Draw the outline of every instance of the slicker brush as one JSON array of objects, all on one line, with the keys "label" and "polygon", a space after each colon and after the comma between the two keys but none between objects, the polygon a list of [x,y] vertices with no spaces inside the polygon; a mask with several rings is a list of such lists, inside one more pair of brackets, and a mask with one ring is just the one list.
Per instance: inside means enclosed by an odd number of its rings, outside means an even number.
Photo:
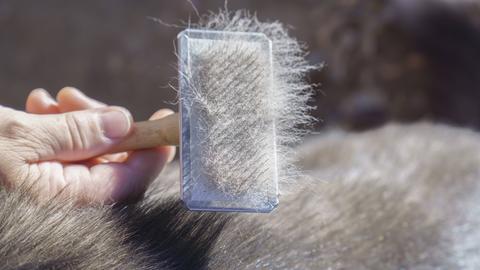
[{"label": "slicker brush", "polygon": [[[174,142],[179,139],[181,164],[181,189],[183,202],[190,210],[218,211],[270,212],[278,205],[281,186],[297,178],[299,173],[293,165],[294,154],[291,149],[304,132],[302,128],[313,120],[306,114],[311,108],[306,104],[311,95],[311,86],[304,81],[305,74],[314,67],[307,64],[302,46],[288,35],[284,27],[278,22],[262,23],[244,11],[233,13],[224,12],[201,18],[199,23],[183,31],[178,35],[179,61],[179,95],[180,113],[165,120],[138,123],[136,131],[117,150],[129,150],[141,143],[143,148]],[[164,122],[162,131],[160,123]],[[166,131],[165,124],[169,127]]]}]

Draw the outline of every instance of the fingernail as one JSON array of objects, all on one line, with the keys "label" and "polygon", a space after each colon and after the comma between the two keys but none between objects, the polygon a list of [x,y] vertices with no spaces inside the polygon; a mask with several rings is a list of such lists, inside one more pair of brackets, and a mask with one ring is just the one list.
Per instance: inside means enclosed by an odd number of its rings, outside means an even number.
[{"label": "fingernail", "polygon": [[49,92],[44,89],[40,88],[33,90],[36,91],[45,98],[42,100],[45,101],[48,105],[55,104],[56,106],[56,102],[50,94]]},{"label": "fingernail", "polygon": [[167,159],[167,163],[168,163],[172,162],[175,157],[176,153],[176,149],[175,146],[168,146],[166,147],[170,147],[171,150],[170,151],[169,155]]},{"label": "fingernail", "polygon": [[84,99],[89,98],[83,92],[76,88],[72,87],[64,87],[62,90],[73,95],[77,96],[78,98],[82,98]]},{"label": "fingernail", "polygon": [[45,89],[41,88],[37,88],[31,91],[33,92],[37,92],[41,94],[42,95],[46,96],[50,96],[50,94]]},{"label": "fingernail", "polygon": [[116,139],[125,137],[129,133],[131,124],[131,118],[130,114],[126,110],[118,108],[110,108],[100,113],[101,126],[105,136],[112,139]]}]

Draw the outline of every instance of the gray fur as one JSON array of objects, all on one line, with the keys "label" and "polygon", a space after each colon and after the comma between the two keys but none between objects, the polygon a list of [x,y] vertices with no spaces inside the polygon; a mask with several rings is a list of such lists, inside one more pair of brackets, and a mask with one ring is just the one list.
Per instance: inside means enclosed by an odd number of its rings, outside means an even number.
[{"label": "gray fur", "polygon": [[[303,168],[308,169],[316,181],[305,185],[295,193],[282,198],[282,205],[273,215],[242,217],[239,223],[226,228],[219,242],[222,247],[218,253],[227,250],[231,257],[218,256],[212,260],[213,269],[220,269],[225,264],[232,266],[241,262],[245,269],[264,267],[272,269],[478,269],[480,265],[479,211],[480,199],[480,136],[474,132],[427,124],[419,124],[411,126],[388,126],[380,130],[359,134],[347,134],[340,132],[331,132],[312,140],[301,147]],[[232,239],[231,231],[243,236]],[[252,222],[248,227],[245,222]]]},{"label": "gray fur", "polygon": [[240,269],[479,269],[480,243],[480,135],[472,131],[431,124],[418,124],[409,126],[391,125],[378,130],[357,134],[332,131],[311,139],[299,149],[301,159],[298,165],[305,169],[314,181],[304,182],[282,198],[282,205],[269,215],[247,214],[198,213],[186,211],[178,200],[178,163],[169,167],[153,185],[144,199],[135,205],[102,209],[93,208],[77,209],[49,205],[37,206],[19,191],[1,193],[0,224],[0,256],[8,259],[9,264],[1,264],[0,269],[25,269],[47,262],[64,269],[139,269],[146,264],[152,269]]},{"label": "gray fur", "polygon": [[122,223],[112,217],[112,213],[107,209],[88,208],[78,209],[68,202],[53,200],[39,206],[37,201],[29,197],[30,192],[24,188],[13,191],[8,191],[0,189],[0,269],[119,269],[119,265],[124,269],[148,269],[148,259],[140,251],[140,245],[133,248],[126,242],[128,234]]},{"label": "gray fur", "polygon": [[[189,47],[191,54],[191,74],[188,79],[192,93],[191,104],[186,106],[190,115],[192,126],[190,134],[195,134],[197,139],[193,139],[191,148],[200,148],[200,154],[191,154],[192,163],[197,165],[208,177],[214,185],[224,193],[235,196],[251,191],[251,193],[266,187],[276,173],[274,145],[274,122],[276,113],[272,110],[270,100],[272,89],[270,58],[267,52],[261,50],[251,42],[226,39],[205,45],[192,43]],[[191,174],[195,174],[188,167],[187,171]],[[197,179],[200,175],[193,175]]]},{"label": "gray fur", "polygon": [[[286,27],[278,22],[262,22],[245,10],[235,12],[221,11],[200,18],[199,23],[190,27],[198,29],[237,32],[256,32],[265,34],[272,42],[272,53],[273,91],[265,91],[266,81],[270,73],[265,55],[253,54],[245,48],[224,52],[222,57],[210,57],[211,66],[228,68],[222,78],[215,71],[207,77],[202,77],[202,81],[215,86],[210,88],[232,93],[233,96],[216,100],[200,94],[198,100],[207,102],[212,101],[209,105],[210,111],[231,112],[227,117],[237,119],[241,115],[247,115],[247,120],[235,122],[228,126],[229,121],[222,119],[217,122],[223,124],[217,133],[211,134],[212,140],[218,141],[222,138],[233,138],[237,141],[229,141],[227,145],[240,145],[241,149],[234,149],[226,153],[211,152],[212,164],[221,175],[219,179],[239,183],[235,185],[231,184],[231,191],[244,191],[250,185],[244,185],[244,179],[260,179],[267,174],[271,178],[271,159],[276,158],[281,192],[287,189],[285,185],[291,182],[301,174],[294,165],[295,153],[291,146],[299,142],[306,132],[305,127],[312,123],[313,119],[308,113],[313,108],[307,104],[312,95],[312,87],[305,79],[307,73],[317,67],[310,65],[305,58],[307,53],[303,45],[288,34]],[[275,124],[276,148],[276,157],[272,157],[267,137],[273,134],[267,127],[273,120]],[[227,55],[233,56],[233,65],[224,66]],[[229,79],[233,79],[237,85],[233,90]],[[249,130],[261,132],[249,134]],[[251,160],[255,164],[248,164]]]}]

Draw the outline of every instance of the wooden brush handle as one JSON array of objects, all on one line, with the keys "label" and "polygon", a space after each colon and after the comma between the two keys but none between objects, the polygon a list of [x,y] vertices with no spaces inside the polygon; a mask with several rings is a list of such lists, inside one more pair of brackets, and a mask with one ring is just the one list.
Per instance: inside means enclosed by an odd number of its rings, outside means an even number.
[{"label": "wooden brush handle", "polygon": [[179,113],[174,113],[161,119],[148,121],[136,122],[134,125],[132,133],[128,137],[112,148],[109,152],[114,153],[149,148],[166,145],[179,145]]}]

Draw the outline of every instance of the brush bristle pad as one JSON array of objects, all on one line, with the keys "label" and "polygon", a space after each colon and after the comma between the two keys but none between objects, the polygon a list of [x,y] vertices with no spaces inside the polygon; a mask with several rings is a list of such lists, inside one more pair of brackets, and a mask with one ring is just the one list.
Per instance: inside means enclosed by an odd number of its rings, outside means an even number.
[{"label": "brush bristle pad", "polygon": [[270,212],[278,203],[278,187],[275,136],[275,116],[270,103],[273,89],[272,50],[271,42],[265,35],[257,33],[229,32],[188,29],[179,34],[180,63],[180,98],[182,126],[181,156],[182,162],[182,198],[189,209],[208,211],[231,211]]}]

